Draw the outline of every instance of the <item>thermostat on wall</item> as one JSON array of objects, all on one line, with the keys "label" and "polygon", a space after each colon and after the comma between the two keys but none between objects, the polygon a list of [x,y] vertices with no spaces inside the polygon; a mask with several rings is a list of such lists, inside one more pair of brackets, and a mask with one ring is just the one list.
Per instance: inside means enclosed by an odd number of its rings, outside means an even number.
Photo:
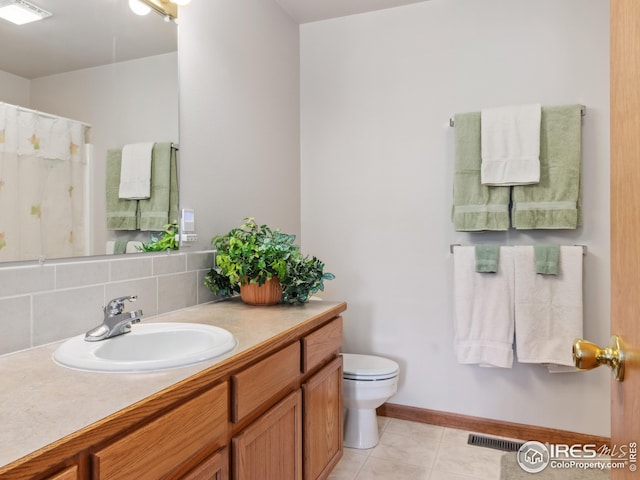
[{"label": "thermostat on wall", "polygon": [[181,213],[180,226],[180,243],[189,242],[193,242],[197,241],[198,237],[195,231],[195,213],[193,209],[182,209]]}]

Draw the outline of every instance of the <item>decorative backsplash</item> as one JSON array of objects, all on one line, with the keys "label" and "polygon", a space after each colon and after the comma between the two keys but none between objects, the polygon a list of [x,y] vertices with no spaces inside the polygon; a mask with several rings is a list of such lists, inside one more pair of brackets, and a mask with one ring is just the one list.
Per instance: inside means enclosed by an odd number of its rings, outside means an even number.
[{"label": "decorative backsplash", "polygon": [[142,309],[146,318],[208,302],[215,299],[203,283],[205,275],[214,264],[214,251],[200,251],[189,253],[178,252],[95,258],[86,260],[29,265],[9,266],[0,268],[0,329],[3,333],[0,337],[0,355],[60,340],[80,334],[101,323],[103,318],[102,308],[111,298],[127,295],[138,295],[135,309]]}]

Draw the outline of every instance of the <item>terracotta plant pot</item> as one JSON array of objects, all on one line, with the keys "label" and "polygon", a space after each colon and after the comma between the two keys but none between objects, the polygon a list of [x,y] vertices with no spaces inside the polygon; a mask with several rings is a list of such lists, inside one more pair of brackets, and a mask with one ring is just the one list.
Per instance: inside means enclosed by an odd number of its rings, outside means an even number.
[{"label": "terracotta plant pot", "polygon": [[240,295],[243,301],[244,302],[251,305],[264,306],[276,304],[280,302],[282,295],[282,287],[277,277],[273,277],[272,279],[266,281],[263,285],[259,285],[256,283],[249,283],[240,286]]}]

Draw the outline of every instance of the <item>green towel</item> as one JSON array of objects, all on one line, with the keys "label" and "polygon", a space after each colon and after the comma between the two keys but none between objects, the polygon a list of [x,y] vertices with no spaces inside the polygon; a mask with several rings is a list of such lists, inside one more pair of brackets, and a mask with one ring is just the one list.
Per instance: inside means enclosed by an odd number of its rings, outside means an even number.
[{"label": "green towel", "polygon": [[106,166],[106,220],[108,230],[137,230],[137,214],[138,202],[134,200],[119,199],[119,192],[120,176],[122,153],[122,149],[111,149],[107,151]]},{"label": "green towel", "polygon": [[537,274],[552,275],[557,275],[558,273],[559,258],[560,254],[560,249],[559,245],[534,245],[534,256],[535,270]]},{"label": "green towel", "polygon": [[542,107],[540,158],[540,180],[538,184],[514,187],[513,192],[512,222],[515,229],[575,229],[582,224],[581,191],[581,105],[576,105]]},{"label": "green towel", "polygon": [[178,189],[176,152],[171,143],[155,143],[152,153],[151,194],[150,199],[139,200],[139,217],[138,228],[143,231],[164,231],[165,225],[178,222]]},{"label": "green towel", "polygon": [[458,114],[454,115],[455,127],[454,137],[455,155],[452,218],[456,231],[481,231],[485,230],[506,231],[509,227],[509,213],[510,187],[498,186],[486,186],[481,184],[481,146],[480,142],[481,130],[481,112]]},{"label": "green towel", "polygon": [[475,252],[476,272],[483,273],[495,273],[498,271],[500,246],[498,245],[475,245]]},{"label": "green towel", "polygon": [[130,240],[116,240],[114,243],[114,254],[125,254],[126,252],[127,245],[129,241]]}]

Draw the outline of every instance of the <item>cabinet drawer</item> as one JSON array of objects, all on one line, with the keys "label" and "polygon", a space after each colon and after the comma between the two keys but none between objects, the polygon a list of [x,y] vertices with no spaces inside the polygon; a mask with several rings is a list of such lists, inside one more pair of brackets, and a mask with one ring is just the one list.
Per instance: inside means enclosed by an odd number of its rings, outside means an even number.
[{"label": "cabinet drawer", "polygon": [[301,339],[303,363],[302,361],[303,374],[317,366],[325,359],[338,352],[343,340],[343,320],[340,315],[329,323]]},{"label": "cabinet drawer", "polygon": [[228,421],[228,391],[227,384],[223,383],[190,400],[92,455],[94,478],[102,480],[119,479],[126,480],[148,478],[163,478],[204,448],[223,447],[226,440]]},{"label": "cabinet drawer", "polygon": [[267,405],[272,397],[295,381],[300,376],[300,344],[296,342],[237,374],[231,376],[232,396],[232,422],[238,422],[261,405]]}]

